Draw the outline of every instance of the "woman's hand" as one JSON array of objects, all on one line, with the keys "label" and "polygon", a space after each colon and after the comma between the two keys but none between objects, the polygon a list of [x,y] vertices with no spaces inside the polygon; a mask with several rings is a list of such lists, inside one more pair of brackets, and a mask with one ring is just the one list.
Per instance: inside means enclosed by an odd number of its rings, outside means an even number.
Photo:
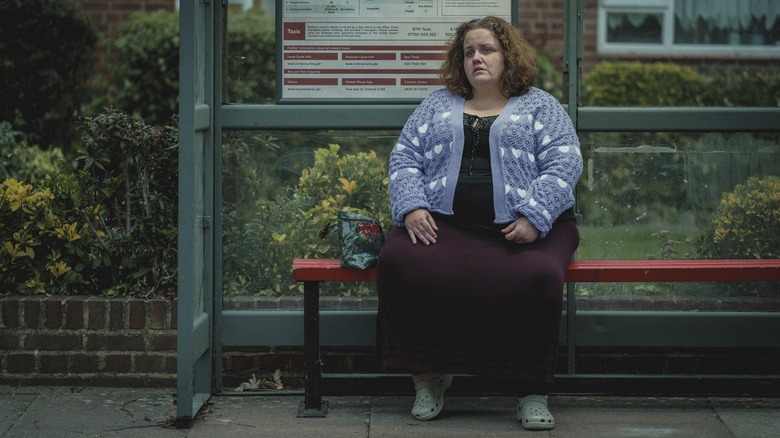
[{"label": "woman's hand", "polygon": [[404,223],[410,238],[413,244],[417,243],[418,239],[426,245],[435,244],[437,235],[436,232],[438,229],[434,219],[426,209],[422,208],[410,212],[405,215]]},{"label": "woman's hand", "polygon": [[534,242],[540,236],[540,231],[530,223],[530,221],[525,217],[520,217],[500,231],[505,234],[506,240],[520,244],[525,244]]}]

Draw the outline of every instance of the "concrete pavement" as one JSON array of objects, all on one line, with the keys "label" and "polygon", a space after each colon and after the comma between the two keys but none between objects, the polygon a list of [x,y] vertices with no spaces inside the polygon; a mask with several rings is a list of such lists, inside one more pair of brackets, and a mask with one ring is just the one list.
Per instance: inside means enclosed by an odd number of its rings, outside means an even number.
[{"label": "concrete pavement", "polygon": [[714,438],[726,437],[757,438],[780,437],[780,398],[667,397],[551,396],[550,407],[557,424],[553,431],[534,432],[524,431],[514,418],[516,399],[508,397],[452,396],[446,398],[445,410],[437,419],[427,422],[415,421],[409,413],[414,396],[377,396],[325,397],[329,404],[329,415],[324,418],[296,418],[296,412],[303,395],[214,396],[190,430],[178,430],[173,427],[175,414],[175,388],[36,387],[0,386],[0,437],[210,437],[296,437],[404,437],[544,437],[611,438],[657,437]]}]

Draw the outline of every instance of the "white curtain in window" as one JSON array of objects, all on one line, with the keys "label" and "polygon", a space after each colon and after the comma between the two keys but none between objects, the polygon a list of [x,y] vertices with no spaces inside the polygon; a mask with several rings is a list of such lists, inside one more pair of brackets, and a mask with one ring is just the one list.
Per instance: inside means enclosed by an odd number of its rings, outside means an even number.
[{"label": "white curtain in window", "polygon": [[683,27],[692,29],[700,17],[719,28],[742,29],[747,28],[753,18],[759,19],[764,18],[765,27],[768,29],[774,26],[775,21],[780,18],[780,0],[675,0],[675,15]]},{"label": "white curtain in window", "polygon": [[780,1],[776,0],[767,0],[768,5],[767,8],[767,15],[765,21],[765,26],[767,30],[773,28],[777,20],[780,20]]}]

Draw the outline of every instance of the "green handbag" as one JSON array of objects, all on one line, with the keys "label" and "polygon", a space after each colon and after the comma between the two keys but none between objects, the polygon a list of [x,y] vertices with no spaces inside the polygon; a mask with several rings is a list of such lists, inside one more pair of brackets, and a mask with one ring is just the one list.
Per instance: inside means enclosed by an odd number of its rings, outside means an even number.
[{"label": "green handbag", "polygon": [[[372,267],[376,264],[380,250],[385,238],[381,225],[377,220],[359,213],[343,210],[338,212],[338,232],[342,253],[341,266],[346,268],[365,269]],[[324,230],[320,233],[320,237],[324,238],[331,228],[329,223]]]}]

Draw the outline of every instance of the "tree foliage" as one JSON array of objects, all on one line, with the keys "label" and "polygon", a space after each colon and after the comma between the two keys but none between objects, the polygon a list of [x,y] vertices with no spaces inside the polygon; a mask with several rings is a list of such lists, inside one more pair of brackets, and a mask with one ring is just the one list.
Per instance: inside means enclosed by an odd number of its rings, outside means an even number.
[{"label": "tree foliage", "polygon": [[87,83],[94,61],[94,51],[97,41],[97,34],[90,22],[77,16],[72,7],[59,0],[5,0],[0,3],[0,121],[7,121],[17,130],[24,133],[30,142],[43,148],[58,147],[68,150],[76,136],[75,123],[87,98]]}]

